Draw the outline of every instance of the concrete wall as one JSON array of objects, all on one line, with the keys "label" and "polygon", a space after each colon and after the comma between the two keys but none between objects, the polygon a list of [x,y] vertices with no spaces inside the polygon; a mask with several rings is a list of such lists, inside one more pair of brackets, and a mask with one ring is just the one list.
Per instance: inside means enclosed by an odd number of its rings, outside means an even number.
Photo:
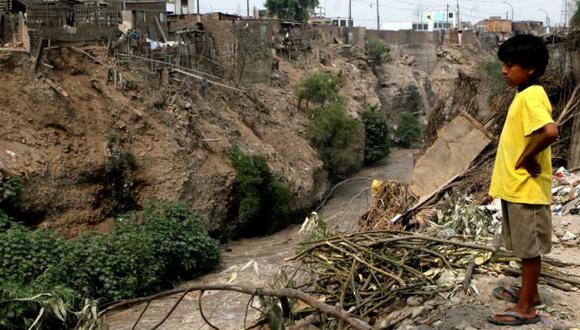
[{"label": "concrete wall", "polygon": [[401,52],[414,57],[417,68],[430,74],[433,70],[437,59],[437,47],[442,40],[438,31],[387,31],[367,30],[366,33],[367,38],[376,37],[386,42],[390,49],[391,56],[396,57],[400,56]]},{"label": "concrete wall", "polygon": [[197,15],[171,15],[168,20],[169,31],[172,33],[179,30],[188,29],[200,29],[207,33],[211,36],[212,60],[221,65],[228,78],[247,83],[266,83],[270,81],[272,70],[273,58],[271,48],[271,44],[274,35],[278,30],[280,25],[278,21],[249,20],[245,21],[220,20],[219,18],[210,16],[201,16],[201,25],[198,24]]}]

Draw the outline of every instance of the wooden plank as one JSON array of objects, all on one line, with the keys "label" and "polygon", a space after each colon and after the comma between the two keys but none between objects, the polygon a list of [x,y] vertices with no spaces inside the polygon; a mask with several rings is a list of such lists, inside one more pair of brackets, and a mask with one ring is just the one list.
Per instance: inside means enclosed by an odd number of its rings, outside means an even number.
[{"label": "wooden plank", "polygon": [[157,16],[154,16],[154,18],[157,28],[158,29],[160,34],[162,38],[164,43],[167,43],[168,40]]},{"label": "wooden plank", "polygon": [[573,123],[573,127],[571,131],[572,137],[571,135],[570,152],[570,157],[569,161],[568,168],[575,170],[580,168],[580,116],[575,116]]},{"label": "wooden plank", "polygon": [[7,52],[20,52],[27,53],[26,49],[22,48],[12,48],[0,47],[0,51]]}]

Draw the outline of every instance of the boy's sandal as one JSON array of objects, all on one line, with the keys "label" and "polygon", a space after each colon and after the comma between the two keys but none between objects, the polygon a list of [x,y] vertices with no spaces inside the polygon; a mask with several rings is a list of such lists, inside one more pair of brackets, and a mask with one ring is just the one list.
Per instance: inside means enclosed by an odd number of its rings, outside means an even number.
[{"label": "boy's sandal", "polygon": [[[519,295],[521,288],[519,285],[512,285],[508,286],[503,286],[497,287],[493,290],[493,294],[495,298],[506,301],[514,303],[518,303]],[[535,303],[535,307],[538,308],[544,305],[542,301],[540,301]]]},{"label": "boy's sandal", "polygon": [[[535,324],[541,321],[541,316],[537,315],[535,317],[529,318],[520,313],[512,311],[506,311],[508,312],[499,313],[494,315],[487,318],[488,322],[498,325],[515,326],[530,324]],[[508,317],[513,320],[499,320],[494,317]]]},{"label": "boy's sandal", "polygon": [[493,293],[494,297],[500,300],[509,301],[507,302],[517,303],[519,298],[519,294],[521,289],[519,286],[513,285],[511,286],[502,286],[496,287],[493,291]]}]

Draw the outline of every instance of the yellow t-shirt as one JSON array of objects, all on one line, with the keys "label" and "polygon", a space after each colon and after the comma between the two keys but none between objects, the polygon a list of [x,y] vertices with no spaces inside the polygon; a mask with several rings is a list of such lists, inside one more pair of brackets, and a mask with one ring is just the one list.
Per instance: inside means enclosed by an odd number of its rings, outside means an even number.
[{"label": "yellow t-shirt", "polygon": [[550,146],[538,154],[536,158],[541,168],[541,172],[535,179],[523,168],[515,170],[515,165],[529,142],[532,133],[550,123],[554,122],[551,116],[552,110],[551,104],[542,86],[533,85],[516,94],[510,106],[500,138],[489,192],[491,196],[515,203],[550,205],[552,201],[551,196],[552,167],[551,160],[552,155]]}]

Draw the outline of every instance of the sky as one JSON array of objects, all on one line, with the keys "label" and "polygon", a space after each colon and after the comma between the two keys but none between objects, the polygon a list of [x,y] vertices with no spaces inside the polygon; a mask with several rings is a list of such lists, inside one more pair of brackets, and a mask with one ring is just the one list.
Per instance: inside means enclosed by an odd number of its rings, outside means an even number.
[{"label": "sky", "polygon": [[[513,6],[515,20],[540,20],[545,22],[546,14],[539,9],[547,11],[552,25],[561,25],[561,14],[562,0],[435,0],[379,0],[379,10],[381,22],[396,22],[417,20],[422,11],[439,10],[445,10],[447,3],[452,8],[457,6],[459,1],[460,15],[462,21],[469,21],[473,23],[490,16],[512,17],[511,6],[502,2],[508,2]],[[376,28],[376,0],[352,0],[352,15],[356,25],[365,26],[371,28]],[[200,0],[200,12],[218,11],[246,16],[246,4],[248,0]],[[319,0],[320,4],[324,8],[326,17],[348,17],[348,0]],[[249,0],[250,8],[256,7],[260,9],[264,7],[265,0]]]}]

